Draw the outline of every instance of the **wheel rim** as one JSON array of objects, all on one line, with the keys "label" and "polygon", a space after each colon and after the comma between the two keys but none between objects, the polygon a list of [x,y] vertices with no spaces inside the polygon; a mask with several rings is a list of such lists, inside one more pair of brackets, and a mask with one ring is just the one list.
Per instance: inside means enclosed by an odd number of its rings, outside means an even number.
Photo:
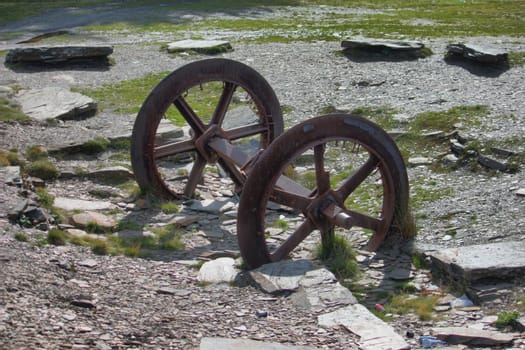
[{"label": "wheel rim", "polygon": [[[379,128],[367,121],[347,115],[335,115],[315,118],[296,126],[285,133],[270,146],[253,169],[259,180],[248,177],[241,199],[238,218],[238,235],[241,252],[250,267],[256,267],[264,263],[284,259],[306,240],[310,240],[312,232],[319,232],[323,238],[329,238],[339,226],[352,226],[371,231],[366,248],[373,250],[377,248],[386,236],[395,215],[397,194],[394,183],[404,181],[391,157],[393,151],[398,152],[397,148],[391,149],[393,142],[383,131],[378,139],[371,138]],[[268,201],[274,201],[288,206],[301,214],[287,214],[286,218],[293,225],[280,230],[275,227],[275,217],[282,214],[266,209]],[[281,190],[282,173],[304,188],[296,190]],[[299,160],[304,159],[305,153],[312,161],[313,165],[309,167],[297,166]],[[364,130],[356,130],[356,125],[345,126],[345,118],[355,123]],[[341,165],[350,163],[353,168]],[[292,167],[298,174],[293,174]]]},{"label": "wheel rim", "polygon": [[[239,166],[214,154],[208,143],[215,137],[219,137],[242,149],[251,158],[261,149],[265,148],[282,130],[282,120],[279,103],[269,85],[263,78],[250,68],[237,62],[223,59],[212,59],[187,65],[176,71],[166,78],[153,90],[140,111],[136,121],[132,143],[132,160],[137,179],[141,187],[151,189],[158,195],[165,197],[192,197],[203,177],[207,164],[218,163],[236,184],[240,186],[244,183],[245,177]],[[164,131],[171,123],[183,127],[183,135],[172,136]]]}]

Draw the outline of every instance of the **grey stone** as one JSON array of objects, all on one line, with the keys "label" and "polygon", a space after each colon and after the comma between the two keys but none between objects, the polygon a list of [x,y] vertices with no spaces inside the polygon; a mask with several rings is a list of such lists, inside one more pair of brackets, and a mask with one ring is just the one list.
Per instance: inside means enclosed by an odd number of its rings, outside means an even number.
[{"label": "grey stone", "polygon": [[80,266],[91,268],[95,267],[99,264],[98,263],[96,260],[92,259],[88,259],[80,261],[77,264]]},{"label": "grey stone", "polygon": [[244,350],[248,349],[253,350],[315,350],[316,348],[308,346],[298,346],[281,344],[279,343],[258,341],[246,339],[238,339],[216,338],[204,337],[201,341],[199,350]]},{"label": "grey stone", "polygon": [[228,283],[234,282],[239,272],[239,271],[235,266],[235,259],[227,257],[223,257],[215,260],[210,261],[203,264],[199,271],[198,278],[200,282],[221,283],[223,282]]},{"label": "grey stone", "polygon": [[68,211],[81,210],[105,210],[114,209],[116,206],[110,202],[106,201],[90,201],[86,200],[76,199],[61,197],[56,197],[53,205],[58,208]]},{"label": "grey stone", "polygon": [[521,197],[525,197],[525,188],[520,188],[522,189],[519,189],[515,192],[517,196]]},{"label": "grey stone", "polygon": [[372,57],[401,58],[409,59],[422,58],[427,55],[424,50],[425,46],[422,42],[408,41],[385,40],[368,39],[364,40],[346,40],[342,41],[341,45],[345,53],[352,55],[360,54],[361,58],[363,54],[367,54]]},{"label": "grey stone", "polygon": [[425,157],[410,157],[408,160],[409,165],[413,166],[428,165],[432,164],[432,159]]},{"label": "grey stone", "polygon": [[167,49],[168,53],[187,52],[194,52],[208,54],[213,54],[227,52],[234,50],[231,45],[228,41],[218,40],[193,40],[189,39],[175,42],[168,44]]},{"label": "grey stone", "polygon": [[448,44],[447,49],[446,58],[462,58],[471,61],[483,64],[508,64],[508,53],[501,50],[497,50],[492,48],[482,47],[477,45],[471,44],[467,44],[458,43],[454,44]]},{"label": "grey stone", "polygon": [[192,215],[186,215],[182,216],[176,216],[169,221],[168,223],[177,227],[185,227],[190,225],[196,222],[198,222],[199,218],[198,216]]},{"label": "grey stone", "polygon": [[324,310],[328,307],[339,306],[344,306],[357,303],[357,300],[349,290],[341,285],[330,271],[323,268],[306,272],[305,276],[299,281],[300,288],[291,297],[292,302],[299,308],[304,310],[316,312]]},{"label": "grey stone", "polygon": [[406,343],[402,337],[396,333],[392,327],[374,315],[364,306],[360,304],[354,304],[330,313],[318,316],[318,322],[321,327],[332,328],[342,325],[350,331],[360,337],[359,342],[360,347],[364,349],[371,350],[398,349],[410,349],[410,345]]},{"label": "grey stone", "polygon": [[108,46],[58,46],[56,47],[38,47],[18,48],[10,50],[7,54],[5,60],[6,64],[57,64],[81,62],[84,63],[107,63],[108,56],[113,52],[113,48]]},{"label": "grey stone", "polygon": [[484,303],[493,301],[498,299],[509,294],[514,284],[502,282],[504,283],[485,284],[483,283],[469,286],[467,290],[467,294],[476,304],[480,305]]},{"label": "grey stone", "polygon": [[202,201],[198,201],[194,200],[189,207],[189,209],[213,214],[217,214],[225,212],[235,207],[235,203],[231,200],[217,200],[207,199]]},{"label": "grey stone", "polygon": [[494,159],[485,155],[480,154],[479,156],[478,154],[478,163],[488,168],[493,169],[500,171],[505,172],[509,169],[508,168],[507,164],[496,159]]},{"label": "grey stone", "polygon": [[525,241],[511,241],[498,243],[467,246],[456,248],[450,248],[438,251],[428,252],[432,262],[432,269],[439,271],[443,275],[455,280],[462,280],[472,282],[485,278],[503,279],[525,275]]},{"label": "grey stone", "polygon": [[45,87],[45,88],[34,90],[23,90],[18,93],[15,98],[20,105],[24,114],[36,120],[43,121],[50,119],[59,119],[63,120],[76,119],[80,119],[92,116],[96,113],[97,107],[97,103],[92,99],[79,93],[68,91],[70,90],[58,87]]},{"label": "grey stone", "polygon": [[414,277],[414,273],[410,269],[400,268],[396,268],[394,269],[386,272],[386,277],[390,279],[400,281],[412,279]]},{"label": "grey stone", "polygon": [[346,288],[342,286],[339,282],[337,282],[330,284],[322,284],[306,288],[301,286],[291,297],[292,303],[299,309],[311,312],[318,312],[324,310],[329,307],[338,306],[345,306],[357,303],[357,300],[352,293]]},{"label": "grey stone", "polygon": [[96,234],[88,233],[83,230],[72,228],[70,228],[65,230],[69,235],[80,238],[86,238],[102,240],[107,240],[106,236]]},{"label": "grey stone", "polygon": [[308,260],[287,260],[283,261],[267,264],[249,272],[249,275],[256,286],[267,293],[276,293],[297,290],[304,275],[309,271],[313,270],[314,266],[312,262]]},{"label": "grey stone", "polygon": [[115,166],[94,170],[89,172],[86,177],[92,180],[105,181],[120,182],[124,182],[134,178],[134,173],[125,167],[121,166]]},{"label": "grey stone", "polygon": [[90,211],[85,212],[73,215],[71,219],[74,225],[83,228],[87,227],[91,224],[95,224],[99,227],[106,230],[111,230],[115,228],[117,224],[113,218],[103,214],[96,212]]},{"label": "grey stone", "polygon": [[515,335],[508,333],[503,333],[492,331],[473,328],[461,327],[445,327],[441,328],[432,328],[431,333],[439,339],[451,344],[466,344],[472,346],[493,346],[510,344],[513,342]]}]

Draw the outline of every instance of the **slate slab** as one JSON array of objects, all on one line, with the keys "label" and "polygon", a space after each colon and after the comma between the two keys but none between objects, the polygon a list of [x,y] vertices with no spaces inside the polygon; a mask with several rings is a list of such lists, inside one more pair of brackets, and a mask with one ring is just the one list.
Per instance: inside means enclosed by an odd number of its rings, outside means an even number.
[{"label": "slate slab", "polygon": [[454,43],[456,44],[449,44],[447,47],[446,59],[462,59],[481,64],[504,65],[508,65],[508,53],[504,51],[472,44]]},{"label": "slate slab", "polygon": [[359,344],[361,349],[374,350],[379,350],[390,349],[395,350],[410,349],[410,345],[406,343],[402,336],[396,333],[392,327],[374,315],[364,306],[360,304],[354,304],[327,314],[318,316],[318,322],[321,327],[332,328],[342,325],[350,331],[360,337]]},{"label": "slate slab", "polygon": [[451,344],[465,344],[473,346],[493,346],[510,344],[514,341],[515,334],[507,333],[463,327],[444,327],[440,328],[435,328],[431,329],[431,333],[439,339]]},{"label": "slate slab", "polygon": [[365,58],[367,55],[371,58],[375,58],[380,57],[400,59],[402,58],[411,59],[427,57],[428,53],[424,50],[425,46],[422,42],[370,39],[365,40],[345,40],[341,42],[341,47],[343,48],[343,52],[351,57]]},{"label": "slate slab", "polygon": [[428,253],[432,262],[432,269],[439,271],[441,274],[455,280],[460,280],[471,282],[486,278],[501,279],[511,278],[525,275],[525,241],[511,241],[490,244],[474,245],[455,248],[450,248]]},{"label": "slate slab", "polygon": [[53,204],[56,207],[67,211],[82,210],[105,210],[114,209],[116,206],[110,202],[106,201],[90,201],[78,199],[74,199],[62,197],[56,197]]},{"label": "slate slab", "polygon": [[214,54],[232,51],[233,49],[231,45],[228,41],[216,40],[193,40],[189,39],[175,42],[168,44],[167,49],[168,53],[187,52],[194,52],[206,54]]},{"label": "slate slab", "polygon": [[314,266],[312,262],[307,260],[288,260],[264,265],[256,269],[249,272],[249,276],[255,285],[265,292],[270,294],[297,290],[299,287],[299,283],[305,274],[309,271],[313,270]]},{"label": "slate slab", "polygon": [[92,99],[79,93],[68,91],[70,90],[58,87],[44,87],[46,88],[31,90],[21,90],[14,98],[21,106],[23,113],[36,120],[44,121],[50,119],[70,120],[75,119],[83,119],[94,115],[97,110],[97,103]]},{"label": "slate slab", "polygon": [[36,47],[18,48],[10,50],[7,54],[5,60],[5,64],[58,64],[62,63],[89,62],[98,64],[103,63],[108,63],[107,60],[108,56],[113,53],[113,48],[109,46],[58,46],[54,47]]},{"label": "slate slab", "polygon": [[254,340],[244,339],[212,338],[208,337],[201,338],[200,350],[244,350],[248,349],[253,350],[315,350],[316,348],[308,346],[301,346],[287,345],[278,343],[257,341]]}]

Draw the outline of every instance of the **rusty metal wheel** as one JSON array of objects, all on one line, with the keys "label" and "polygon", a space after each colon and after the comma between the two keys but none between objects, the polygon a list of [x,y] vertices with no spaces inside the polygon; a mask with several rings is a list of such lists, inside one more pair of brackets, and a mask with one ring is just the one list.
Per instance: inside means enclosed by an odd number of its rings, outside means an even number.
[{"label": "rusty metal wheel", "polygon": [[282,132],[283,124],[279,101],[270,85],[259,73],[242,63],[226,59],[208,59],[188,64],[174,71],[161,81],[150,93],[139,112],[134,125],[131,146],[131,160],[136,179],[141,189],[152,192],[159,197],[168,198],[192,197],[197,186],[202,180],[207,164],[216,163],[231,177],[235,184],[242,187],[245,180],[245,176],[239,165],[215,152],[209,143],[221,141],[220,145],[233,146],[248,159],[267,147],[270,142]]},{"label": "rusty metal wheel", "polygon": [[[314,118],[297,125],[278,137],[264,152],[251,170],[240,198],[237,227],[240,250],[246,264],[253,269],[263,264],[287,258],[300,249],[302,244],[314,244],[320,240],[314,234],[320,234],[322,239],[329,238],[339,229],[343,235],[355,231],[366,243],[369,250],[376,250],[384,239],[397,215],[405,215],[408,206],[409,190],[406,169],[401,155],[395,143],[383,129],[368,120],[350,114],[333,114]],[[269,202],[279,203],[278,207]]]}]

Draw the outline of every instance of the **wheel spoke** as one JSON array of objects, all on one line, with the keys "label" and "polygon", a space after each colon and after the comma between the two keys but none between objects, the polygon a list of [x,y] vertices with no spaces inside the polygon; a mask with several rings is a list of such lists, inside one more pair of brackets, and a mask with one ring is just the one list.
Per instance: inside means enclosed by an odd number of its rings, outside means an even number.
[{"label": "wheel spoke", "polygon": [[173,102],[175,106],[179,111],[191,127],[196,133],[200,135],[204,132],[206,128],[204,124],[203,124],[201,120],[189,105],[183,96],[178,96],[178,98]]},{"label": "wheel spoke", "polygon": [[230,82],[225,82],[223,91],[217,105],[212,118],[211,124],[215,124],[221,126],[227,111],[232,99],[234,93],[237,87],[238,86]]},{"label": "wheel spoke", "polygon": [[342,199],[346,199],[369,175],[373,173],[379,163],[379,159],[372,154],[371,153],[369,158],[351,177],[344,181],[344,182],[337,191],[337,192]]},{"label": "wheel spoke", "polygon": [[159,159],[170,156],[182,153],[193,151],[195,150],[195,148],[193,140],[185,140],[187,141],[169,143],[162,145],[154,147],[154,155],[155,159]]},{"label": "wheel spoke", "polygon": [[375,218],[355,211],[349,210],[344,210],[345,213],[351,217],[353,225],[363,228],[373,230],[375,233],[381,226],[382,218]]},{"label": "wheel spoke", "polygon": [[271,252],[271,261],[279,261],[283,259],[298,245],[315,229],[315,225],[308,219],[300,225],[272,254]]},{"label": "wheel spoke", "polygon": [[191,171],[189,177],[188,181],[185,187],[184,194],[187,198],[192,197],[197,185],[201,181],[206,162],[206,161],[201,155],[197,153],[197,157],[194,163]]},{"label": "wheel spoke", "polygon": [[226,136],[229,140],[234,140],[256,135],[268,131],[267,125],[262,124],[254,124],[228,130],[225,130]]},{"label": "wheel spoke", "polygon": [[311,199],[297,193],[293,193],[287,190],[274,189],[271,194],[271,200],[279,204],[287,206],[291,208],[299,210],[303,212],[307,212],[306,211],[311,202]]},{"label": "wheel spoke", "polygon": [[317,187],[317,194],[322,194],[329,190],[330,188],[329,174],[325,171],[324,166],[324,158],[325,144],[319,144],[314,147],[314,157],[316,177]]}]

